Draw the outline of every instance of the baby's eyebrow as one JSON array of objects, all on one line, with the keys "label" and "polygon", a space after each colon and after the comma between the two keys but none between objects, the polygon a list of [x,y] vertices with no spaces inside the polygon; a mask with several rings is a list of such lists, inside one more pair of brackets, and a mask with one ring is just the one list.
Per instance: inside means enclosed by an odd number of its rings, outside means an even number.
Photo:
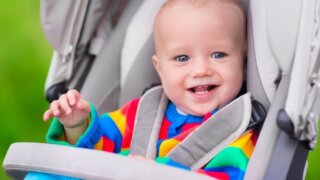
[{"label": "baby's eyebrow", "polygon": [[168,46],[168,47],[167,49],[174,52],[179,52],[188,51],[192,50],[192,46],[184,44],[180,44],[182,45],[172,45]]},{"label": "baby's eyebrow", "polygon": [[184,44],[180,44],[178,45],[171,45],[166,47],[166,51],[170,54],[174,53],[175,54],[185,54],[192,51],[193,47],[192,49],[192,46]]},{"label": "baby's eyebrow", "polygon": [[227,41],[225,42],[216,42],[211,44],[213,45],[208,46],[211,48],[215,50],[233,50],[237,49],[238,45],[237,44],[239,43],[235,42]]}]

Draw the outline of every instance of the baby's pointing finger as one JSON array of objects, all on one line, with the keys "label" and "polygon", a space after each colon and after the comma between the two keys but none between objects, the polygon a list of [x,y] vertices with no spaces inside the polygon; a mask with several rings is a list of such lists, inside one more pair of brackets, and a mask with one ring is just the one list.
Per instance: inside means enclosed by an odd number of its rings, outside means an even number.
[{"label": "baby's pointing finger", "polygon": [[78,95],[77,91],[73,90],[69,90],[71,91],[68,91],[67,95],[66,93],[70,106],[74,106],[78,100],[80,98],[76,97],[78,96],[77,93]]},{"label": "baby's pointing finger", "polygon": [[52,102],[50,106],[50,110],[51,110],[54,116],[59,116],[60,114],[59,106],[60,106],[57,100],[56,100]]},{"label": "baby's pointing finger", "polygon": [[61,95],[59,99],[60,105],[61,107],[64,112],[64,113],[69,114],[71,113],[71,109],[69,105],[68,98],[67,100],[67,95],[62,95],[62,97]]},{"label": "baby's pointing finger", "polygon": [[70,105],[73,106],[81,99],[81,96],[77,90],[71,89],[73,90],[69,90],[67,94]]},{"label": "baby's pointing finger", "polygon": [[48,110],[44,113],[43,118],[44,121],[48,121],[51,116],[52,118],[53,114],[51,109],[50,109]]}]

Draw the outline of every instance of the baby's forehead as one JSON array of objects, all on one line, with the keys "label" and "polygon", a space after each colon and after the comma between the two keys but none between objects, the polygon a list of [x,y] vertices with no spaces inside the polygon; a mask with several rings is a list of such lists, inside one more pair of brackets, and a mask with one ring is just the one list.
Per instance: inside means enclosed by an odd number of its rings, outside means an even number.
[{"label": "baby's forehead", "polygon": [[226,17],[230,17],[229,20],[236,21],[242,25],[239,26],[245,26],[246,22],[245,13],[241,5],[238,0],[167,0],[161,8],[154,22],[154,32],[158,30],[160,27],[164,26],[167,28],[168,21],[176,21],[185,20],[187,15],[192,18],[203,19],[212,18],[212,16],[220,18]]},{"label": "baby's forehead", "polygon": [[206,6],[210,4],[215,5],[228,5],[236,7],[243,10],[243,7],[240,1],[238,0],[167,0],[162,6],[160,11],[165,9],[168,8],[178,5],[188,5],[194,7],[201,7]]},{"label": "baby's forehead", "polygon": [[[237,0],[168,0],[163,6],[159,12],[156,18],[153,31],[154,31],[153,38],[154,36],[155,49],[159,48],[159,42],[162,41],[165,35],[163,32],[171,32],[173,27],[174,29],[177,24],[178,27],[179,22],[186,22],[186,24],[195,24],[199,25],[199,21],[203,23],[197,28],[204,27],[208,27],[209,24],[216,26],[217,24],[214,23],[214,19],[220,19],[219,22],[224,21],[223,25],[218,28],[223,27],[231,29],[237,29],[236,36],[241,39],[243,38],[245,30],[245,16],[240,6],[235,1]],[[190,25],[190,30],[194,27]],[[189,20],[185,21],[187,16]],[[168,27],[169,23],[172,28]],[[204,22],[207,25],[203,25]],[[244,31],[240,31],[241,28]]]},{"label": "baby's forehead", "polygon": [[163,4],[162,8],[171,7],[175,5],[183,4],[187,4],[195,6],[200,6],[204,5],[208,3],[208,0],[168,0]]},{"label": "baby's forehead", "polygon": [[225,5],[225,7],[233,8],[236,11],[240,12],[241,16],[239,16],[244,18],[245,16],[244,8],[240,1],[241,0],[167,0],[162,6],[158,14],[158,16],[165,12],[167,10],[172,10],[172,7],[180,6],[191,7],[197,9],[201,9],[201,7],[213,7],[218,6]]},{"label": "baby's forehead", "polygon": [[240,16],[236,16],[238,17],[240,21],[245,22],[245,12],[243,7],[239,0],[167,0],[163,5],[158,13],[157,18],[156,16],[155,24],[157,24],[160,18],[166,17],[167,19],[171,17],[165,16],[162,15],[169,13],[167,12],[170,11],[174,13],[188,13],[188,10],[193,9],[191,10],[202,11],[215,11],[214,7],[215,8],[230,8]]}]

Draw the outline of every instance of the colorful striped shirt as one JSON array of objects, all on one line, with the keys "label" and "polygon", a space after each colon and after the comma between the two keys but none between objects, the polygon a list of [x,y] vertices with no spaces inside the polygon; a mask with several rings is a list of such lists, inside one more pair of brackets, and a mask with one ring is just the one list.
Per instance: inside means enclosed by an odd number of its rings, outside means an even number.
[{"label": "colorful striped shirt", "polygon": [[[80,137],[75,146],[107,151],[125,155],[129,154],[130,145],[133,133],[134,123],[139,102],[140,99],[136,99],[131,101],[121,108],[113,112],[102,114],[99,118],[94,107],[91,105],[90,121],[89,126],[83,135]],[[207,164],[199,170],[197,172],[205,174],[220,179],[243,179],[248,162],[254,148],[257,136],[257,135],[253,129],[243,135],[220,152]],[[189,170],[190,168],[176,162],[166,156],[169,152],[195,129],[216,112],[214,111],[202,117],[180,114],[177,110],[175,105],[171,102],[169,102],[161,127],[157,144],[157,155],[156,162]],[[63,127],[56,118],[52,123],[47,135],[47,140],[49,143],[69,145],[65,140]]]}]

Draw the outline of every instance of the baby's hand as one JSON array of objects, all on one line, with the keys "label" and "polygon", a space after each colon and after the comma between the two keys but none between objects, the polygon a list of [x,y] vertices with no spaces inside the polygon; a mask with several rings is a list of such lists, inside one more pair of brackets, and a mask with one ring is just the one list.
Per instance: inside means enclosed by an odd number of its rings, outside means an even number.
[{"label": "baby's hand", "polygon": [[62,125],[66,128],[71,128],[82,127],[86,125],[87,123],[86,121],[90,112],[90,107],[88,103],[84,100],[83,99],[79,92],[75,90],[70,90],[65,94],[61,95],[59,99],[52,102],[49,109],[44,113],[43,117],[44,121],[48,121],[51,117],[57,117]]}]

